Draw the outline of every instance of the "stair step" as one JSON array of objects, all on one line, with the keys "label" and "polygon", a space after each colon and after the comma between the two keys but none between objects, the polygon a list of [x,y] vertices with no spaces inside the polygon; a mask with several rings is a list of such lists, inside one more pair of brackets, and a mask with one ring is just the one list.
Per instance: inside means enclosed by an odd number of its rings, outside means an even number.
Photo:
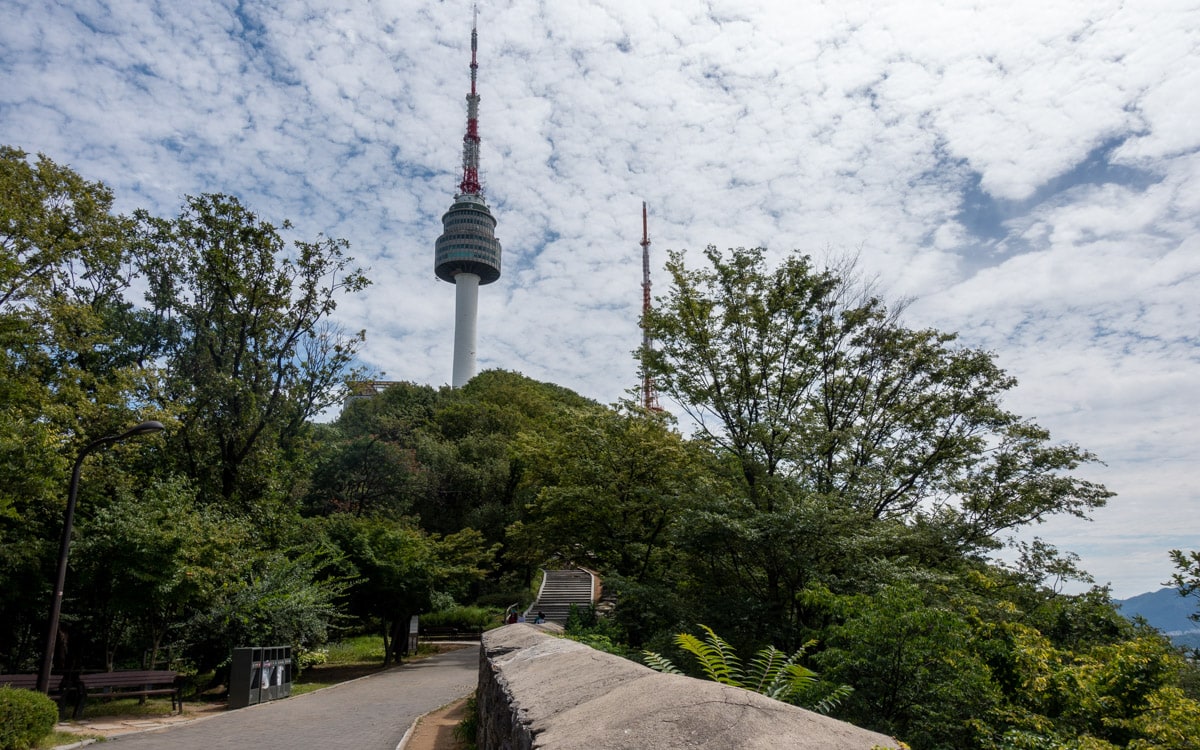
[{"label": "stair step", "polygon": [[534,616],[540,610],[549,622],[565,623],[572,605],[582,608],[591,607],[593,589],[591,573],[580,570],[546,570],[544,574],[543,582],[537,599],[526,611],[526,617]]}]

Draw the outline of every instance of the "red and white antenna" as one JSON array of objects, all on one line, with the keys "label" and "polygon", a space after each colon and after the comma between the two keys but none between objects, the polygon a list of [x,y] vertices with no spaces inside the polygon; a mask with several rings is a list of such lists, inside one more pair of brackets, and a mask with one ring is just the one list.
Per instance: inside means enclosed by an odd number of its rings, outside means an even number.
[{"label": "red and white antenna", "polygon": [[[647,208],[643,200],[642,209],[643,237],[641,241],[643,276],[642,289],[643,293],[642,322],[643,336],[642,340],[643,356],[648,355],[651,350],[652,344],[647,327],[647,321],[651,308],[651,288],[649,254],[650,241],[648,235]],[[644,408],[650,411],[662,411],[658,401],[657,393],[651,375],[643,362],[642,394]]]},{"label": "red and white antenna", "polygon": [[478,66],[477,59],[477,42],[478,34],[477,27],[478,9],[476,4],[473,10],[473,23],[471,37],[470,91],[467,97],[468,109],[467,130],[463,140],[463,176],[459,186],[460,194],[482,195],[482,189],[479,179],[480,140],[478,126],[478,110],[480,98],[477,92],[476,83]]}]

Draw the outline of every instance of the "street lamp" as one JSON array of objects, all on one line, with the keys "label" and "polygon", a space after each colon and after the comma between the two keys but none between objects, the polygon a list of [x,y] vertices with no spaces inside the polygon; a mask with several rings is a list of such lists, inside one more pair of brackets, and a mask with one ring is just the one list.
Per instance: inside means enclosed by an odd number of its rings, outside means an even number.
[{"label": "street lamp", "polygon": [[58,563],[56,583],[51,604],[45,649],[37,683],[37,690],[43,693],[49,693],[49,683],[57,637],[58,626],[65,581],[66,570],[80,475],[84,459],[90,453],[98,449],[134,436],[161,431],[165,428],[160,421],[146,421],[121,434],[98,439],[86,445],[80,452],[75,462],[69,489]]}]

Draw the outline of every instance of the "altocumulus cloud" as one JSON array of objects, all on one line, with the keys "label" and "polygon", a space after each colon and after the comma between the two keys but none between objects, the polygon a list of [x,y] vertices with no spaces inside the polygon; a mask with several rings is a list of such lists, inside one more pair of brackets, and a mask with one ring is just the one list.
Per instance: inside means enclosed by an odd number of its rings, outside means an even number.
[{"label": "altocumulus cloud", "polygon": [[[1122,597],[1157,587],[1170,573],[1166,549],[1198,546],[1200,497],[1187,473],[1197,462],[1200,221],[1200,8],[1183,0],[1148,3],[787,2],[762,0],[675,2],[509,0],[480,6],[482,172],[505,250],[503,279],[480,292],[480,365],[513,369],[609,402],[637,383],[631,353],[638,341],[640,201],[649,202],[657,268],[664,249],[766,245],[774,251],[855,252],[891,295],[913,297],[909,322],[959,331],[965,344],[990,348],[1022,384],[1011,396],[1012,409],[1097,452],[1108,464],[1088,472],[1121,494],[1090,523],[1054,520],[1038,530],[1047,540],[1080,553],[1085,566]],[[114,187],[121,208],[174,214],[187,193],[233,192],[270,220],[293,219],[298,236],[345,236],[376,282],[366,296],[339,308],[343,325],[369,330],[364,360],[390,377],[442,385],[450,375],[453,290],[432,275],[432,245],[458,179],[471,11],[469,0],[334,2],[9,2],[0,32],[0,142],[42,152]]]}]

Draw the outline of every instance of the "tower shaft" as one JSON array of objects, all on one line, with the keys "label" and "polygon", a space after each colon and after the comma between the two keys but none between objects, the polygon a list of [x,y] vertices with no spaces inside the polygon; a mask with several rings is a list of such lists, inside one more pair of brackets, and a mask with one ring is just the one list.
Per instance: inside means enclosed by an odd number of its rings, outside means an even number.
[{"label": "tower shaft", "polygon": [[454,349],[452,380],[452,387],[457,388],[464,386],[474,375],[476,370],[476,331],[479,277],[470,273],[460,273],[455,277],[456,295]]}]

